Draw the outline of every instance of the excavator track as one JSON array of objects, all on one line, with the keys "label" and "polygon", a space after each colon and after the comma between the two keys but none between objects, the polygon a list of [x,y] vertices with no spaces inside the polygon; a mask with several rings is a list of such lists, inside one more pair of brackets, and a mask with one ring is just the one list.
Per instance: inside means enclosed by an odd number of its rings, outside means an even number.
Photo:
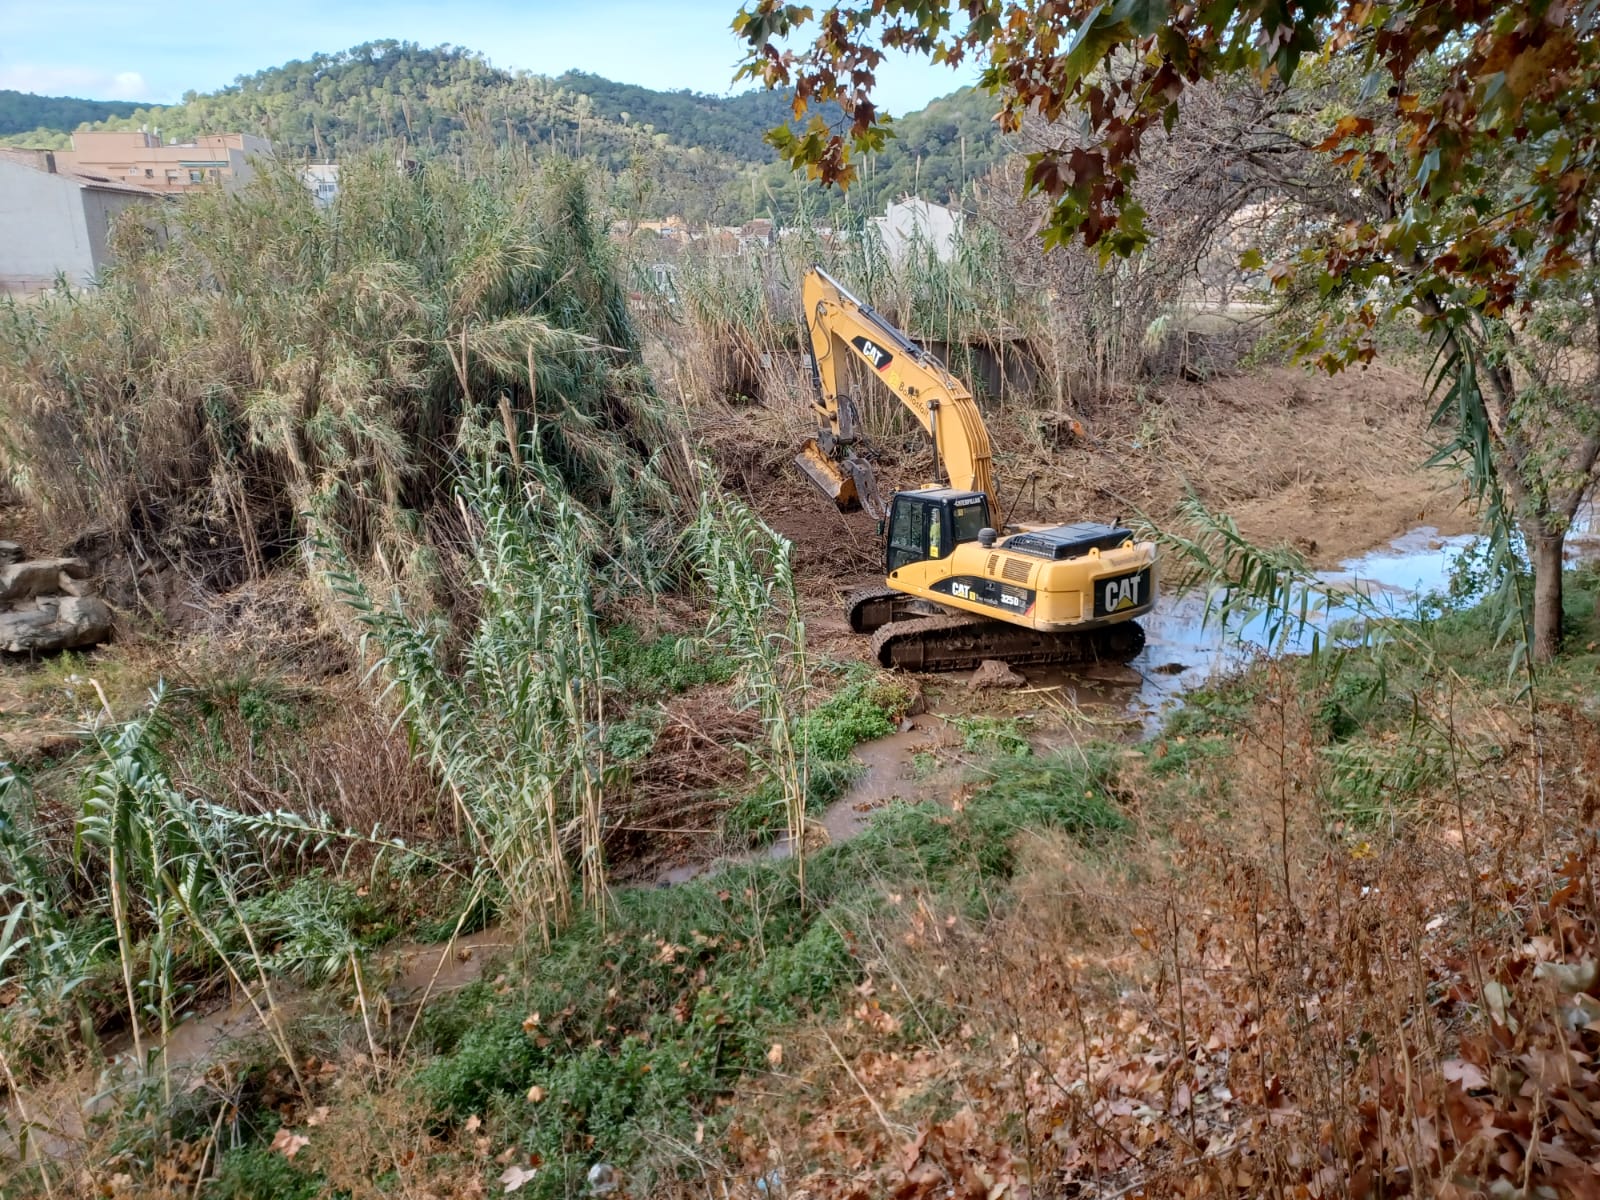
[{"label": "excavator track", "polygon": [[857,589],[846,596],[846,610],[852,630],[859,634],[869,634],[892,622],[918,617],[940,616],[944,610],[929,602],[885,586],[878,585]]},{"label": "excavator track", "polygon": [[871,639],[874,656],[885,667],[922,672],[956,671],[977,668],[984,659],[1000,659],[1012,665],[1088,665],[1101,662],[1125,663],[1136,657],[1146,643],[1143,628],[1132,620],[1080,632],[1046,633],[976,616],[952,615],[891,622],[880,627]]}]

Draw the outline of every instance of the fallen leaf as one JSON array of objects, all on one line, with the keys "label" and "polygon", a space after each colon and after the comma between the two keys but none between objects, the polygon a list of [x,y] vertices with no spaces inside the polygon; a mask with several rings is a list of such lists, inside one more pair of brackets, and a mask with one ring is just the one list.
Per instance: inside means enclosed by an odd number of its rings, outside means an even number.
[{"label": "fallen leaf", "polygon": [[481,1119],[478,1115],[474,1114],[468,1118],[464,1124],[464,1131],[470,1134],[477,1131],[481,1126]]},{"label": "fallen leaf", "polygon": [[270,1150],[281,1154],[287,1159],[293,1159],[298,1152],[309,1144],[310,1139],[306,1136],[297,1134],[287,1127],[281,1127],[277,1132],[270,1146]]},{"label": "fallen leaf", "polygon": [[1597,965],[1595,960],[1591,959],[1576,963],[1541,962],[1534,967],[1533,978],[1541,980],[1550,980],[1559,991],[1569,995],[1589,991],[1594,987],[1597,979]]},{"label": "fallen leaf", "polygon": [[783,1063],[784,1055],[784,1049],[782,1043],[773,1043],[767,1054],[767,1060],[771,1066],[775,1068],[779,1066]]},{"label": "fallen leaf", "polygon": [[1476,1065],[1461,1059],[1444,1060],[1440,1065],[1441,1072],[1447,1081],[1459,1083],[1464,1089],[1469,1090],[1489,1087],[1489,1080]]},{"label": "fallen leaf", "polygon": [[541,1020],[541,1016],[539,1012],[534,1012],[523,1019],[522,1026],[525,1032],[530,1032],[539,1027]]},{"label": "fallen leaf", "polygon": [[538,1169],[524,1167],[517,1165],[511,1165],[499,1176],[499,1181],[504,1187],[505,1194],[517,1191],[536,1176]]},{"label": "fallen leaf", "polygon": [[307,1119],[307,1125],[313,1127],[323,1124],[327,1119],[330,1113],[330,1106],[319,1106],[314,1111]]},{"label": "fallen leaf", "polygon": [[542,1102],[546,1095],[546,1091],[541,1085],[532,1085],[527,1092],[527,1100],[532,1103],[538,1103]]}]

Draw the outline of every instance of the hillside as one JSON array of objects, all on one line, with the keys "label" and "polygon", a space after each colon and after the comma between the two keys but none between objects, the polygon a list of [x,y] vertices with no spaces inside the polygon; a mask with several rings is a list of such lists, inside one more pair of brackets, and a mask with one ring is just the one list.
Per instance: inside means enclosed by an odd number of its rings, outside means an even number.
[{"label": "hillside", "polygon": [[881,209],[884,203],[910,193],[942,202],[959,201],[967,184],[981,177],[1008,153],[1008,143],[995,120],[994,101],[980,90],[969,86],[937,100],[896,122],[895,136],[883,153],[869,157],[863,165],[862,177],[852,188],[852,205],[862,209]]},{"label": "hillside", "polygon": [[[613,205],[628,216],[657,217],[675,213],[691,221],[737,222],[756,215],[791,217],[801,208],[829,221],[843,219],[846,206],[841,193],[819,191],[774,162],[763,135],[791,115],[785,95],[758,90],[722,97],[686,91],[658,91],[572,70],[554,78],[496,68],[481,53],[384,39],[259,71],[213,93],[190,92],[175,106],[147,106],[23,97],[54,114],[36,133],[10,139],[41,145],[65,145],[65,132],[88,120],[110,129],[153,128],[168,138],[235,130],[265,135],[291,161],[340,159],[397,139],[424,151],[464,156],[486,146],[513,146],[592,160],[614,178]],[[913,191],[938,200],[953,199],[1003,155],[1002,143],[984,95],[969,87],[904,117],[889,148],[868,160],[847,208],[856,213],[879,210],[885,200]],[[17,108],[14,120],[31,121],[33,108]],[[0,121],[0,134],[16,131]]]},{"label": "hillside", "polygon": [[651,126],[681,146],[694,146],[723,153],[744,161],[763,162],[772,156],[763,138],[767,130],[791,119],[790,101],[783,93],[753,90],[726,98],[684,90],[660,91],[636,85],[620,83],[580,71],[569,71],[553,79],[554,85],[567,92],[588,97],[597,116],[614,121]]},{"label": "hillside", "polygon": [[68,132],[83,124],[129,115],[140,107],[135,101],[103,101],[66,97],[41,96],[8,89],[0,89],[0,136],[46,131],[61,133]]}]

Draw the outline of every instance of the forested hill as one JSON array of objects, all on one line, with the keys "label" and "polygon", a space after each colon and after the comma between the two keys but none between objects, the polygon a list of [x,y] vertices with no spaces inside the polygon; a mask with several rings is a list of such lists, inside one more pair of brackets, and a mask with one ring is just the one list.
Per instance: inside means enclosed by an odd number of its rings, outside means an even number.
[{"label": "forested hill", "polygon": [[620,83],[580,71],[569,71],[555,78],[552,83],[568,92],[588,97],[596,114],[607,119],[650,125],[684,146],[701,146],[749,162],[765,162],[773,156],[763,137],[766,131],[792,119],[790,99],[782,93],[756,89],[726,98],[683,90],[659,91],[636,85]]},{"label": "forested hill", "polygon": [[[788,215],[801,206],[826,218],[843,206],[839,195],[805,185],[776,163],[763,135],[792,115],[785,95],[758,90],[726,97],[684,91],[662,92],[575,71],[553,78],[496,68],[478,53],[452,46],[425,47],[390,39],[257,72],[211,94],[189,93],[175,106],[140,108],[122,104],[100,122],[101,128],[158,128],[162,137],[185,139],[206,132],[243,131],[267,136],[281,157],[299,161],[333,161],[397,139],[426,151],[465,154],[487,144],[509,144],[594,160],[617,180],[616,203],[631,215],[648,218],[677,213],[692,221],[737,222],[756,215]],[[959,196],[967,182],[982,175],[1003,151],[985,95],[966,88],[902,119],[887,150],[867,161],[849,202],[855,213],[881,209],[883,201],[911,191],[941,201]]]},{"label": "forested hill", "polygon": [[206,131],[241,129],[271,136],[283,156],[330,159],[396,136],[436,146],[492,126],[504,135],[507,125],[530,141],[575,143],[582,123],[592,152],[602,152],[623,129],[660,136],[685,149],[699,148],[747,164],[771,159],[762,134],[790,116],[784,96],[761,91],[726,98],[683,91],[663,92],[574,71],[555,78],[498,69],[477,53],[449,45],[429,48],[399,41],[378,41],[260,71],[212,94],[188,93],[179,105],[138,111],[106,123],[111,127],[160,126],[164,135],[183,137]]},{"label": "forested hill", "polygon": [[0,137],[42,131],[65,132],[76,128],[81,124],[129,114],[139,107],[136,103],[127,101],[102,101],[65,97],[49,97],[0,88]]}]

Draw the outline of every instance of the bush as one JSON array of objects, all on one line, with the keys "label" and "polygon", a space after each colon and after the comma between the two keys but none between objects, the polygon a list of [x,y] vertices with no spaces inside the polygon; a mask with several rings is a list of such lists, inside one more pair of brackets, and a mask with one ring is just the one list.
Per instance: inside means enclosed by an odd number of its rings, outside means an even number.
[{"label": "bush", "polygon": [[891,734],[910,701],[909,689],[898,680],[874,671],[857,669],[852,671],[841,688],[802,719],[801,725],[814,756],[826,762],[846,761],[857,744]]},{"label": "bush", "polygon": [[204,1189],[205,1200],[321,1200],[327,1195],[322,1177],[306,1172],[281,1154],[261,1146],[248,1146],[229,1150],[219,1158],[216,1178]]},{"label": "bush", "polygon": [[632,625],[622,624],[607,633],[606,648],[608,671],[625,692],[643,698],[655,698],[679,694],[697,686],[726,682],[733,676],[735,663],[729,656],[713,653],[703,638],[669,634],[646,640]]}]

